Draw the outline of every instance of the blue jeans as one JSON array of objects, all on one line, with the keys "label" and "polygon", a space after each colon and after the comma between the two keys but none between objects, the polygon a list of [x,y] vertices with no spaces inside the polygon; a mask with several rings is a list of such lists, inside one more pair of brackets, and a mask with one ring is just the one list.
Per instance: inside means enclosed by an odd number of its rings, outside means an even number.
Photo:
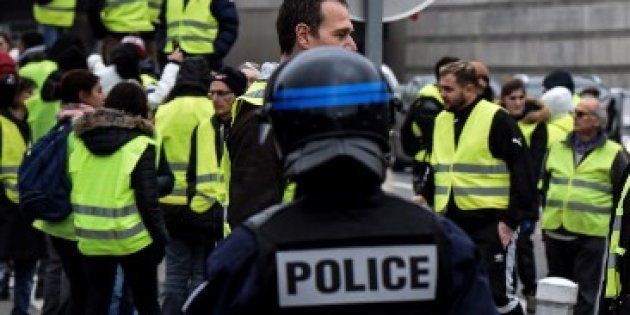
[{"label": "blue jeans", "polygon": [[[15,276],[14,295],[14,301],[13,299],[14,306],[10,315],[29,315],[28,311],[30,306],[30,298],[33,285],[33,279],[36,268],[36,260],[26,260],[22,261],[13,261],[13,267]],[[1,261],[0,266],[0,282],[5,281],[9,281],[5,278],[7,273],[6,272],[9,268],[7,261]]]},{"label": "blue jeans", "polygon": [[181,314],[181,309],[187,298],[191,292],[193,290],[204,281],[205,271],[204,269],[206,252],[206,247],[201,244],[194,244],[181,240],[173,238],[170,243],[166,246],[166,273],[164,299],[162,307],[163,315]]},{"label": "blue jeans", "polygon": [[120,264],[117,268],[116,273],[109,312],[110,315],[132,315],[137,314],[131,302],[130,294],[125,280],[124,273]]}]

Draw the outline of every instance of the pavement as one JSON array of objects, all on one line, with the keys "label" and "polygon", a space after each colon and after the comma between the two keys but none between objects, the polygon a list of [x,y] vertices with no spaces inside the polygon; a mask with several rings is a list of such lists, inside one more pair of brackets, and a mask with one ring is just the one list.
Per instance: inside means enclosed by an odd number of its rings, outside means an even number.
[{"label": "pavement", "polygon": [[[388,171],[387,178],[382,188],[387,192],[398,196],[404,198],[410,199],[413,195],[413,190],[411,182],[411,174],[407,172],[396,172]],[[538,279],[547,273],[546,262],[540,229],[537,229],[532,238],[534,242],[534,247]],[[0,315],[10,314],[12,306],[11,301],[0,301]],[[42,300],[32,300],[32,309],[30,315],[39,315],[42,303]],[[163,282],[163,267],[160,270],[160,278]]]}]

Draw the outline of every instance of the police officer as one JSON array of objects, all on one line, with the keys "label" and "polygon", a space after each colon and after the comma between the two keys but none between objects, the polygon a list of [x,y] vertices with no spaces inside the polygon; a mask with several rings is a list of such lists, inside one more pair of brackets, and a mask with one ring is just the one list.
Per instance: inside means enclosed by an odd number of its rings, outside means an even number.
[{"label": "police officer", "polygon": [[279,69],[266,92],[267,111],[276,134],[286,175],[297,182],[297,202],[274,206],[248,219],[242,227],[233,232],[208,260],[208,283],[186,304],[185,311],[190,314],[300,313],[323,314],[408,314],[425,312],[429,314],[495,314],[488,286],[470,240],[453,224],[412,203],[384,194],[379,188],[385,176],[386,165],[384,154],[388,146],[390,92],[378,68],[360,55],[337,48],[315,48],[302,53]]},{"label": "police officer", "polygon": [[[439,70],[443,65],[460,60],[456,57],[444,56],[436,64],[434,69],[436,82],[423,86],[418,92],[418,97],[411,106],[401,127],[401,143],[406,154],[414,157],[413,176],[414,190],[416,194],[421,194],[428,189],[427,182],[423,175],[426,174],[429,161],[433,132],[435,118],[442,110],[444,106],[444,101],[440,94],[439,88],[437,84],[439,79]],[[428,195],[433,193],[431,190]]]},{"label": "police officer", "polygon": [[443,213],[465,230],[481,250],[481,256],[488,268],[495,303],[501,314],[523,314],[516,294],[513,279],[515,231],[523,219],[536,219],[537,215],[534,202],[534,184],[529,157],[521,132],[508,114],[497,105],[484,100],[480,92],[478,77],[472,65],[466,62],[453,62],[441,68],[439,84],[441,94],[445,102],[445,110],[438,115],[435,124],[431,162],[435,175],[435,187],[434,202],[436,211]]},{"label": "police officer", "polygon": [[613,206],[625,181],[622,176],[628,164],[628,157],[620,145],[607,139],[604,129],[606,125],[606,112],[597,99],[585,97],[578,105],[575,112],[575,130],[563,141],[552,144],[547,157],[543,178],[542,189],[546,197],[542,220],[542,226],[549,269],[549,275],[567,278],[579,283],[579,291],[575,314],[582,315],[593,314],[598,297],[606,244]]}]

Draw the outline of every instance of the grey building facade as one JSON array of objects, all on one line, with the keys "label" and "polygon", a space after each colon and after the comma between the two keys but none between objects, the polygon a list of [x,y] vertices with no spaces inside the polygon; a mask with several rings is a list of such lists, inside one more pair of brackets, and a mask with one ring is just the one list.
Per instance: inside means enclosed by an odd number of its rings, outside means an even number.
[{"label": "grey building facade", "polygon": [[[564,68],[576,74],[592,74],[600,76],[604,82],[611,86],[630,87],[630,0],[436,0],[434,4],[420,14],[418,19],[408,19],[387,25],[384,49],[384,59],[394,70],[400,78],[408,78],[416,74],[431,74],[433,65],[441,56],[452,55],[467,59],[478,59],[486,61],[496,77],[501,78],[517,73],[534,74],[543,74],[557,68]],[[248,60],[277,60],[279,51],[275,31],[275,19],[280,0],[234,0],[240,11],[242,23],[240,37],[228,60],[232,63]]]}]

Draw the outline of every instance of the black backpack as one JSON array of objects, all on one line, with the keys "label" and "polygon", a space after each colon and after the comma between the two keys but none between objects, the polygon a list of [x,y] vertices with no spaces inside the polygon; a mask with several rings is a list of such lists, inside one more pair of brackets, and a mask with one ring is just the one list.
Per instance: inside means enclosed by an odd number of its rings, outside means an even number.
[{"label": "black backpack", "polygon": [[20,198],[20,206],[22,214],[30,221],[37,219],[41,219],[49,221],[60,221],[66,218],[72,211],[72,206],[70,201],[71,183],[67,173],[67,140],[72,128],[70,121],[66,120],[59,122],[27,152],[19,169],[18,178],[18,186]]}]

